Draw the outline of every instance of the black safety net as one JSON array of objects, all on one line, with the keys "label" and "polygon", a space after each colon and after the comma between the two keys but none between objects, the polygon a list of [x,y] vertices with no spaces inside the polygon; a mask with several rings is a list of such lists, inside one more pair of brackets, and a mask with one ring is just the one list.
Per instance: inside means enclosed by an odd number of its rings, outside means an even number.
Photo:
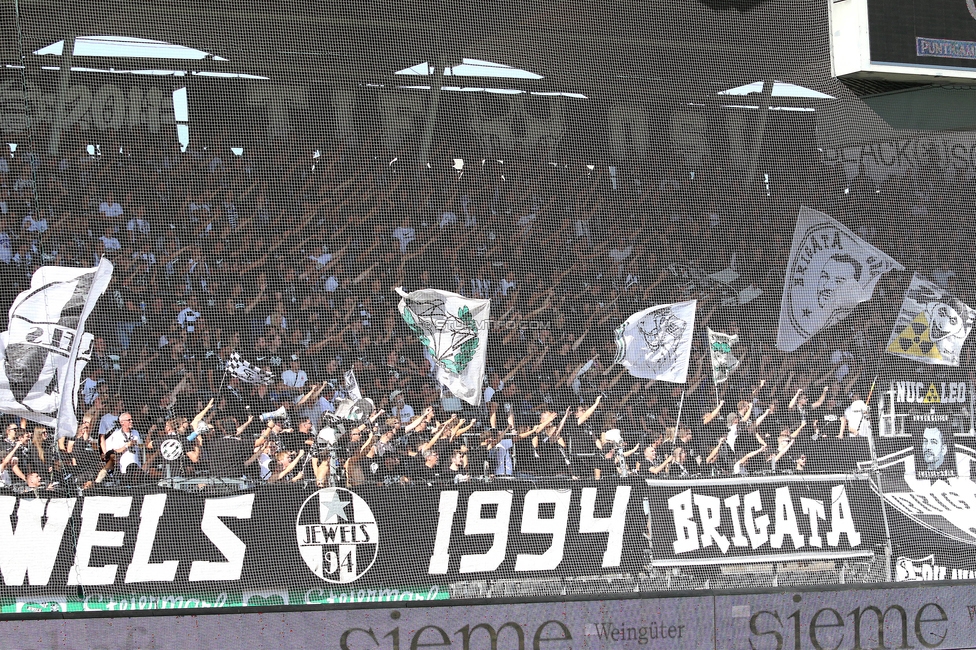
[{"label": "black safety net", "polygon": [[973,425],[973,248],[976,137],[969,132],[895,129],[831,74],[827,2],[691,0],[687,2],[229,2],[16,0],[0,2],[0,452],[0,612],[9,613],[357,603],[968,579],[976,574],[976,432]]}]

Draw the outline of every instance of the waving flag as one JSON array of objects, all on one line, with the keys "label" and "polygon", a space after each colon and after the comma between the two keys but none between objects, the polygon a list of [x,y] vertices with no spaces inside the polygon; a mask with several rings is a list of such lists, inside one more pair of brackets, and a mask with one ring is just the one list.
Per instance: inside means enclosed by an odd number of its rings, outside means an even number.
[{"label": "waving flag", "polygon": [[777,340],[777,347],[784,352],[792,352],[823,329],[833,326],[848,316],[858,304],[871,298],[876,284],[883,274],[893,269],[904,270],[902,265],[877,248],[862,239],[828,215],[802,206],[797,219],[786,276],[782,300]]},{"label": "waving flag", "polygon": [[937,285],[915,274],[905,296],[887,347],[887,352],[927,364],[958,366],[961,349],[972,328],[976,315],[976,311]]},{"label": "waving flag", "polygon": [[238,353],[235,352],[230,355],[226,365],[226,371],[236,376],[242,381],[246,383],[270,385],[274,383],[274,377],[273,373],[254,366],[242,358]]},{"label": "waving flag", "polygon": [[632,315],[614,332],[617,349],[615,362],[624,366],[633,376],[679,383],[686,381],[695,320],[696,300],[685,302],[655,306]]},{"label": "waving flag", "polygon": [[55,429],[57,437],[72,437],[76,434],[78,419],[75,408],[82,371],[89,360],[94,336],[84,331],[86,321],[99,297],[104,293],[112,277],[113,265],[104,257],[97,268],[41,267],[32,276],[30,288],[18,295],[10,308],[8,330],[0,335],[0,411],[27,419]]},{"label": "waving flag", "polygon": [[729,379],[729,377],[739,364],[739,360],[732,354],[732,349],[738,342],[738,335],[731,335],[714,331],[709,328],[707,332],[708,336],[710,357],[713,371],[713,380],[716,385]]},{"label": "waving flag", "polygon": [[344,390],[352,399],[357,400],[363,399],[358,382],[352,367],[344,374]]},{"label": "waving flag", "polygon": [[456,396],[475,406],[480,405],[486,365],[488,332],[486,328],[490,312],[490,300],[471,299],[449,292],[431,289],[420,290],[408,293],[396,288],[401,297],[398,307],[402,317],[410,329],[419,339],[434,362],[437,379]]}]

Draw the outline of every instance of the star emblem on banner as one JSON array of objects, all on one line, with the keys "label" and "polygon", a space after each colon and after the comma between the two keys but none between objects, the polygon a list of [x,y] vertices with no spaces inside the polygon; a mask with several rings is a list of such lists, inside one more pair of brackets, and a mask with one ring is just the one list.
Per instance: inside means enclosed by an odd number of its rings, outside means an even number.
[{"label": "star emblem on banner", "polygon": [[313,493],[304,501],[296,519],[296,539],[301,557],[312,573],[329,583],[346,584],[354,582],[370,569],[377,557],[380,537],[380,528],[367,502],[357,494],[342,488],[324,488]]},{"label": "star emblem on banner", "polygon": [[349,521],[345,511],[345,507],[351,504],[349,501],[342,501],[337,492],[333,492],[331,500],[320,504],[328,509],[322,515],[322,522],[327,523],[334,517],[341,517],[342,520]]}]

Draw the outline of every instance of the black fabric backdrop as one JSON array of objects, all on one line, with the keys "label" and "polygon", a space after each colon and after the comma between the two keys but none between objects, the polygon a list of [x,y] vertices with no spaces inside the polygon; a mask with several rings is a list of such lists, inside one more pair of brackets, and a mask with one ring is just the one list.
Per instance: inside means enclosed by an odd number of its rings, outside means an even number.
[{"label": "black fabric backdrop", "polygon": [[[318,491],[290,485],[271,485],[225,497],[208,498],[173,490],[120,491],[76,500],[48,580],[23,570],[23,562],[10,560],[23,553],[33,554],[37,566],[36,549],[43,548],[43,534],[35,516],[22,531],[19,511],[30,498],[1,496],[2,512],[10,512],[12,500],[17,499],[8,528],[0,533],[9,542],[0,549],[1,597],[56,593],[81,594],[89,587],[103,593],[158,592],[293,589],[330,586],[330,582],[312,572],[299,551],[299,536],[309,536],[303,525],[295,526],[303,502]],[[419,587],[465,580],[558,576],[583,576],[636,571],[646,562],[648,545],[642,499],[647,487],[640,481],[545,485],[497,481],[491,484],[465,484],[440,487],[389,487],[355,490],[372,511],[378,533],[374,564],[346,585],[371,588]],[[102,500],[87,506],[123,507],[125,497],[132,497],[127,516],[99,515],[96,535],[114,531],[125,533],[118,546],[93,546],[88,564],[91,568],[118,564],[112,584],[70,586],[69,572],[93,522],[83,522],[84,501]],[[149,565],[175,560],[179,563],[173,581],[125,583],[137,546],[146,497],[165,493],[166,499],[152,542]],[[511,501],[507,543],[499,566],[491,571],[461,571],[461,556],[487,553],[494,538],[492,534],[465,534],[468,517],[489,519],[483,526],[495,535],[507,528],[496,506],[484,505],[472,516],[466,512],[471,495]],[[190,580],[195,560],[224,563],[229,559],[202,529],[206,508],[224,508],[233,498],[245,515],[247,500],[253,498],[249,519],[224,516],[217,518],[238,540],[229,537],[209,516],[208,532],[220,538],[220,546],[236,558],[234,549],[244,546],[241,576],[225,580]],[[598,527],[611,516],[614,500],[626,504],[618,523],[623,523],[619,562],[603,567],[609,536],[606,532],[579,533],[581,498],[587,490],[596,490],[592,514]],[[446,572],[429,575],[439,519],[438,509],[442,492],[457,492],[457,507],[451,522]],[[566,542],[554,569],[516,572],[517,554],[544,554],[563,529]],[[544,522],[533,529],[549,533],[522,533],[523,503],[532,490],[552,490],[553,501],[568,502],[568,510],[544,502],[532,510]],[[358,553],[360,570],[373,554],[372,539]],[[340,501],[351,502],[349,492],[338,490]],[[306,520],[316,519],[316,508],[303,515]],[[344,515],[355,522],[352,507],[345,508]],[[51,517],[39,519],[41,526],[50,525]],[[566,526],[561,526],[560,512],[566,513]],[[530,568],[540,566],[529,559]]]}]

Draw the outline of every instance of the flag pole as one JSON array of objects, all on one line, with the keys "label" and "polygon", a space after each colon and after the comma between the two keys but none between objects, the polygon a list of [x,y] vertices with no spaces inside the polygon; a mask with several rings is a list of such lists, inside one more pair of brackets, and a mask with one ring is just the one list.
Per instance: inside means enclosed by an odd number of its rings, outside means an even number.
[{"label": "flag pole", "polygon": [[228,370],[225,362],[224,369],[220,385],[216,391],[215,397],[219,394],[221,389],[226,385],[228,373]]},{"label": "flag pole", "polygon": [[879,375],[876,374],[866,399],[865,401],[866,405],[870,406],[870,402],[874,392]]},{"label": "flag pole", "polygon": [[676,441],[680,424],[680,420],[683,408],[683,404],[685,396],[685,391],[683,388],[679,405],[679,409],[677,414],[675,427],[674,430],[674,435],[672,441]]},{"label": "flag pole", "polygon": [[[861,436],[861,427],[863,426],[864,420],[870,413],[870,402],[874,392],[879,375],[876,374],[868,394],[865,400],[865,404],[869,411],[860,419],[857,429],[857,434]],[[873,450],[873,436],[869,436],[869,442]]]}]

